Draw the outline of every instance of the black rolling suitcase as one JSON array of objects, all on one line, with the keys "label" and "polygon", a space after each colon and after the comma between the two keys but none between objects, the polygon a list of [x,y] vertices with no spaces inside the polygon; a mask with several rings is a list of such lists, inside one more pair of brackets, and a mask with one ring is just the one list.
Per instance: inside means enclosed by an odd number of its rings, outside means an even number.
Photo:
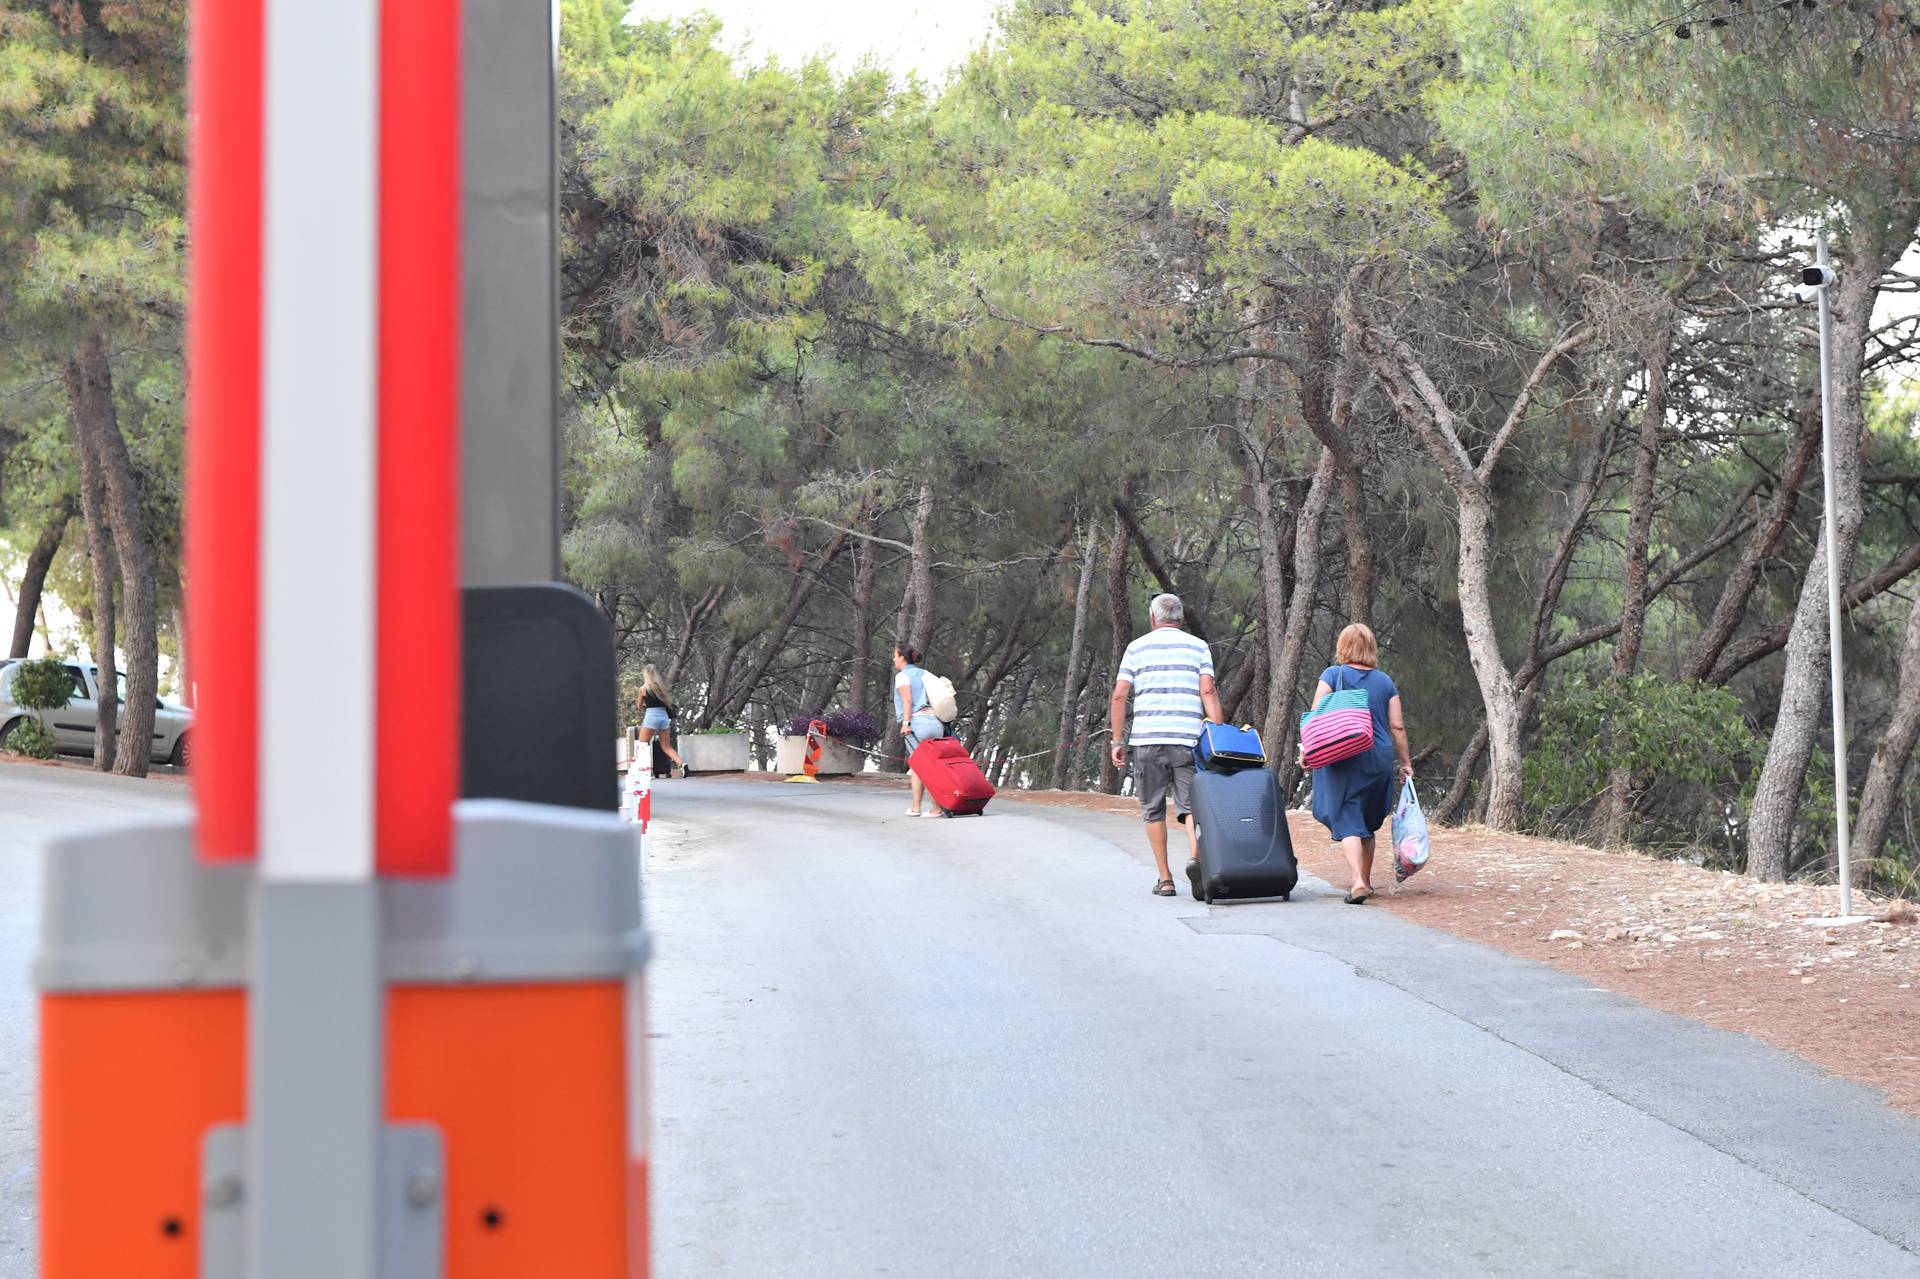
[{"label": "black rolling suitcase", "polygon": [[1187,868],[1194,899],[1209,903],[1223,899],[1287,898],[1298,882],[1298,873],[1277,776],[1263,767],[1228,773],[1197,769],[1192,784],[1192,818],[1196,824],[1199,858]]}]

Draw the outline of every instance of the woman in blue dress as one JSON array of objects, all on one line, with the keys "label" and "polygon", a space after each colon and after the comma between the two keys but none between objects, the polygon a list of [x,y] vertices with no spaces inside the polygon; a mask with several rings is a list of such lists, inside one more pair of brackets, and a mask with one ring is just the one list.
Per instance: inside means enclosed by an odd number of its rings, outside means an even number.
[{"label": "woman in blue dress", "polygon": [[1400,778],[1412,779],[1413,771],[1399,693],[1393,679],[1377,668],[1378,644],[1369,627],[1356,623],[1345,628],[1338,637],[1334,664],[1322,673],[1311,705],[1318,706],[1331,692],[1352,689],[1365,691],[1373,721],[1373,745],[1370,751],[1312,771],[1313,813],[1340,846],[1352,872],[1352,887],[1345,899],[1348,904],[1363,904],[1373,893],[1370,880],[1377,833],[1390,811]]}]

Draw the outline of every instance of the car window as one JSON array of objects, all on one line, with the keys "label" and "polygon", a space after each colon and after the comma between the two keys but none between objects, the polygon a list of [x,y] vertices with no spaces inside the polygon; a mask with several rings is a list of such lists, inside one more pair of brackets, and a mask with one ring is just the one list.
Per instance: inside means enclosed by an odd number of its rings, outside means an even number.
[{"label": "car window", "polygon": [[[119,695],[117,699],[117,704],[124,705],[126,698],[127,678],[125,672],[117,672],[117,684]],[[166,710],[165,702],[156,696],[155,705],[156,710]]]},{"label": "car window", "polygon": [[79,667],[69,665],[64,668],[72,681],[73,687],[71,698],[86,700],[90,696],[87,690],[87,683]]}]

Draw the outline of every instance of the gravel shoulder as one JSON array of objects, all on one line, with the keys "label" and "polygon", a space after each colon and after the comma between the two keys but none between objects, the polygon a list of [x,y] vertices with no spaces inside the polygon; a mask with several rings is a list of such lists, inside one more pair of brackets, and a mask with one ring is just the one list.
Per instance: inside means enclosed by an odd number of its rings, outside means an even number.
[{"label": "gravel shoulder", "polygon": [[[1382,890],[1371,905],[1426,926],[1542,963],[1667,1012],[1755,1038],[1883,1092],[1890,1105],[1920,1117],[1920,919],[1913,904],[1855,894],[1855,911],[1880,918],[1837,930],[1808,924],[1839,916],[1838,888],[1811,884],[1772,884],[1655,858],[1467,827],[1433,829],[1433,860],[1414,879],[1394,888],[1390,866],[1374,875]],[[1302,868],[1334,884],[1346,884],[1345,862],[1309,814],[1297,810],[1288,816]],[[1138,810],[1130,799],[1077,792],[1023,791],[1006,794],[1022,801],[1133,815]],[[868,775],[830,785],[904,786],[903,780]]]}]

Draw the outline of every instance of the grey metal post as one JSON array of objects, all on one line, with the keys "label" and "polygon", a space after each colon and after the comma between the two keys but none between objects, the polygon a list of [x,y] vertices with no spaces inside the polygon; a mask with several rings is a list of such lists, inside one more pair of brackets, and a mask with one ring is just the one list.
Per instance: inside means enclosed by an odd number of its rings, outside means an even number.
[{"label": "grey metal post", "polygon": [[[1828,575],[1829,641],[1835,784],[1836,833],[1842,916],[1851,916],[1851,873],[1849,795],[1841,599],[1841,569],[1837,541],[1830,357],[1831,338],[1830,283],[1818,285],[1819,347],[1823,436],[1824,510]],[[1818,238],[1816,264],[1821,268],[1831,267],[1825,234]]]},{"label": "grey metal post", "polygon": [[[254,897],[253,970],[248,1009],[246,1173],[243,1184],[245,1273],[252,1279],[380,1279],[378,1195],[383,1099],[379,900],[373,878],[376,631],[379,269],[380,7],[376,0],[267,0],[264,11],[261,192],[259,562],[258,888]],[[329,708],[330,751],[311,751],[310,695]]]},{"label": "grey metal post", "polygon": [[244,1190],[247,1249],[245,1273],[253,1279],[379,1279],[381,1245],[378,1165],[384,1098],[384,1010],[379,887],[375,880],[326,882],[261,880],[254,889],[249,1020],[247,1163],[254,1172]]},{"label": "grey metal post", "polygon": [[558,317],[556,127],[558,8],[556,0],[465,0],[462,247],[462,580],[470,587],[559,580]]}]

